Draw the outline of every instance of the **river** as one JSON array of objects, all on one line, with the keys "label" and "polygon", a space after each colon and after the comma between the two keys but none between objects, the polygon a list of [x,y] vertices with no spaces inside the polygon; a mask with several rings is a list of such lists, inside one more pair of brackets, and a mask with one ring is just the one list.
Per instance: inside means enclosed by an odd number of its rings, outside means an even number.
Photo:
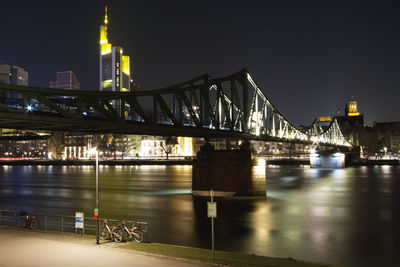
[{"label": "river", "polygon": [[[400,245],[400,166],[351,167],[344,169],[311,169],[307,166],[267,166],[267,197],[218,199],[218,217],[216,221],[216,249],[262,255],[297,259],[346,266],[399,266],[400,262],[397,258]],[[191,195],[191,166],[100,166],[100,213],[101,217],[147,221],[149,225],[149,241],[210,248],[210,220],[206,218],[206,209],[204,201],[195,201]],[[0,209],[29,209],[36,212],[71,215],[76,211],[84,211],[87,216],[92,216],[95,203],[95,178],[93,166],[0,166]]]}]

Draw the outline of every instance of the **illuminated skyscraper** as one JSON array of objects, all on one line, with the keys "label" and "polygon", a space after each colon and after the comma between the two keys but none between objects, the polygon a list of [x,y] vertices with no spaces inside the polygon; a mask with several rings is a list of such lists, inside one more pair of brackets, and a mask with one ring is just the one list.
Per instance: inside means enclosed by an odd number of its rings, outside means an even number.
[{"label": "illuminated skyscraper", "polygon": [[122,47],[118,46],[113,46],[108,40],[108,36],[107,32],[108,22],[107,5],[105,8],[105,14],[104,23],[100,27],[100,91],[130,91],[130,60],[129,56],[124,55]]}]

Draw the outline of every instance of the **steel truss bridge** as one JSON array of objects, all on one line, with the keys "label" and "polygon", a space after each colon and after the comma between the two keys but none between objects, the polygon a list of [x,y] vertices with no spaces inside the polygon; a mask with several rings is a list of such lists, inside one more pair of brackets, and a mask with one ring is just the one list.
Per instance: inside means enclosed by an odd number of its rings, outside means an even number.
[{"label": "steel truss bridge", "polygon": [[244,69],[229,76],[221,78],[212,78],[206,74],[186,82],[156,90],[127,92],[93,91],[55,89],[0,84],[0,128],[7,128],[52,131],[62,131],[82,133],[107,133],[180,136],[212,138],[225,138],[322,144],[340,146],[350,146],[343,135],[336,120],[332,121],[329,126],[323,128],[315,122],[309,129],[299,129],[292,125],[272,104],[257,85],[247,71]]}]

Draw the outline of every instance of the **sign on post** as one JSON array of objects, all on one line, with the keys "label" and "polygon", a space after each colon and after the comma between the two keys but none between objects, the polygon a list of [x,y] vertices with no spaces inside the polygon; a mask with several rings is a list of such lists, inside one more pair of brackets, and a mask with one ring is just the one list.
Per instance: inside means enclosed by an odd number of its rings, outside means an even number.
[{"label": "sign on post", "polygon": [[95,208],[94,211],[94,217],[96,220],[99,216],[99,210]]},{"label": "sign on post", "polygon": [[82,212],[75,212],[75,228],[83,229],[84,227],[84,213]]},{"label": "sign on post", "polygon": [[215,202],[207,202],[207,217],[212,218],[217,218],[217,203]]},{"label": "sign on post", "polygon": [[211,201],[209,202],[207,202],[207,215],[210,219],[211,217],[211,227],[212,251],[212,255],[213,261],[215,257],[214,234],[214,218],[218,217],[217,216],[217,206],[215,201],[214,203],[214,190],[211,189],[210,191],[210,195]]}]

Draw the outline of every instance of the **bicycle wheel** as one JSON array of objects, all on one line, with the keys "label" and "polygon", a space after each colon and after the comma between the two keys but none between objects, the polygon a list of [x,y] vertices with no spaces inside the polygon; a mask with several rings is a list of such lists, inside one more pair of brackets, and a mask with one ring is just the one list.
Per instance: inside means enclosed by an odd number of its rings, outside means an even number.
[{"label": "bicycle wheel", "polygon": [[111,238],[111,236],[109,232],[105,227],[101,232],[100,235],[100,239],[103,240],[110,240]]},{"label": "bicycle wheel", "polygon": [[40,224],[40,223],[38,219],[32,219],[30,223],[30,225],[31,229],[35,229],[34,230],[39,228]]},{"label": "bicycle wheel", "polygon": [[142,231],[140,230],[135,230],[133,235],[136,242],[141,243],[143,241],[144,235]]},{"label": "bicycle wheel", "polygon": [[118,229],[114,231],[113,230],[113,235],[114,241],[118,242],[122,242],[123,240],[123,235],[122,230]]}]

